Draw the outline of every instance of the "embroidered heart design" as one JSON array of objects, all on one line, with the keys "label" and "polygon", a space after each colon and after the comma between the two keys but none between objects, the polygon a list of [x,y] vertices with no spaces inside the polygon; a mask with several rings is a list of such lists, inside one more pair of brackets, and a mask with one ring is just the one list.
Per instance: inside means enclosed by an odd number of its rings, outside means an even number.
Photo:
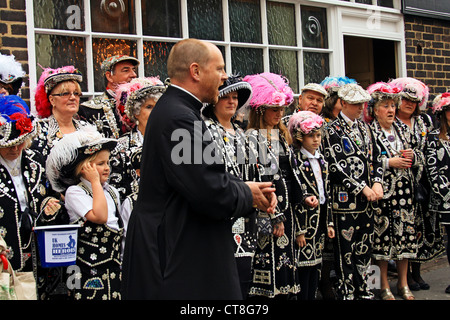
[{"label": "embroidered heart design", "polygon": [[385,216],[380,216],[376,215],[375,218],[375,222],[374,229],[375,233],[379,236],[388,228],[389,224],[389,219]]},{"label": "embroidered heart design", "polygon": [[234,237],[234,239],[237,245],[241,245],[242,239],[242,238],[239,234],[235,234]]},{"label": "embroidered heart design", "polygon": [[353,237],[354,229],[355,228],[351,227],[347,230],[345,230],[345,229],[341,231],[342,236],[348,241],[351,241],[352,235]]}]

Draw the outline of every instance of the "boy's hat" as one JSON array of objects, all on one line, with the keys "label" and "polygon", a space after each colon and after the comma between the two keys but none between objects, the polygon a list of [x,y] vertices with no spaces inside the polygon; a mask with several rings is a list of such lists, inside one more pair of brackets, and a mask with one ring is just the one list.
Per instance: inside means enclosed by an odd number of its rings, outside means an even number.
[{"label": "boy's hat", "polygon": [[343,86],[338,90],[338,94],[339,98],[346,102],[350,104],[355,104],[364,103],[368,101],[370,101],[371,97],[370,94],[359,85],[355,83],[350,83]]},{"label": "boy's hat", "polygon": [[78,164],[101,150],[113,150],[117,144],[117,139],[106,138],[96,130],[95,126],[89,124],[82,127],[78,130],[72,133],[64,135],[59,141],[55,141],[46,162],[46,169],[48,178],[54,190],[60,192],[64,192],[70,186],[80,182],[75,175],[75,170]]}]

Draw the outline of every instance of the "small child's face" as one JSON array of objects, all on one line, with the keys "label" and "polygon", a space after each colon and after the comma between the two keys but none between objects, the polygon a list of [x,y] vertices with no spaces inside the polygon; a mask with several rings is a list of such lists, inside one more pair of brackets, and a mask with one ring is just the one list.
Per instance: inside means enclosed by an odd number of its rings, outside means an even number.
[{"label": "small child's face", "polygon": [[91,164],[95,164],[95,167],[98,173],[101,185],[108,181],[110,172],[109,160],[110,156],[110,151],[108,150],[101,150],[93,161],[91,161]]},{"label": "small child's face", "polygon": [[320,131],[316,131],[304,136],[303,137],[302,145],[306,150],[312,154],[314,154],[319,147],[321,142],[321,133]]}]

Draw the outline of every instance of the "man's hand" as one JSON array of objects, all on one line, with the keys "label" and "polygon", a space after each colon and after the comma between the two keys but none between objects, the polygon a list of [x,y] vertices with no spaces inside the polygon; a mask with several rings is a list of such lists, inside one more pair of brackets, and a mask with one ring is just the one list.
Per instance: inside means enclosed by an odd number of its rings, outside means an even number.
[{"label": "man's hand", "polygon": [[245,182],[250,188],[253,198],[253,207],[257,208],[268,213],[275,213],[275,209],[277,204],[277,199],[275,193],[275,188],[273,187],[271,182]]}]

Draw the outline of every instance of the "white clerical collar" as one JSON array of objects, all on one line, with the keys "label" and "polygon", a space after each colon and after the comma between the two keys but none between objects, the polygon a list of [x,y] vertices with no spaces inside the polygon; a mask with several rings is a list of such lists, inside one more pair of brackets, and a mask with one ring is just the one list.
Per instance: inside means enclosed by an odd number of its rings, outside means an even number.
[{"label": "white clerical collar", "polygon": [[170,85],[179,89],[187,93],[192,96],[197,100],[202,103],[204,102],[199,101],[201,100],[197,98],[197,97],[187,90],[181,87],[174,84],[170,84]]}]

